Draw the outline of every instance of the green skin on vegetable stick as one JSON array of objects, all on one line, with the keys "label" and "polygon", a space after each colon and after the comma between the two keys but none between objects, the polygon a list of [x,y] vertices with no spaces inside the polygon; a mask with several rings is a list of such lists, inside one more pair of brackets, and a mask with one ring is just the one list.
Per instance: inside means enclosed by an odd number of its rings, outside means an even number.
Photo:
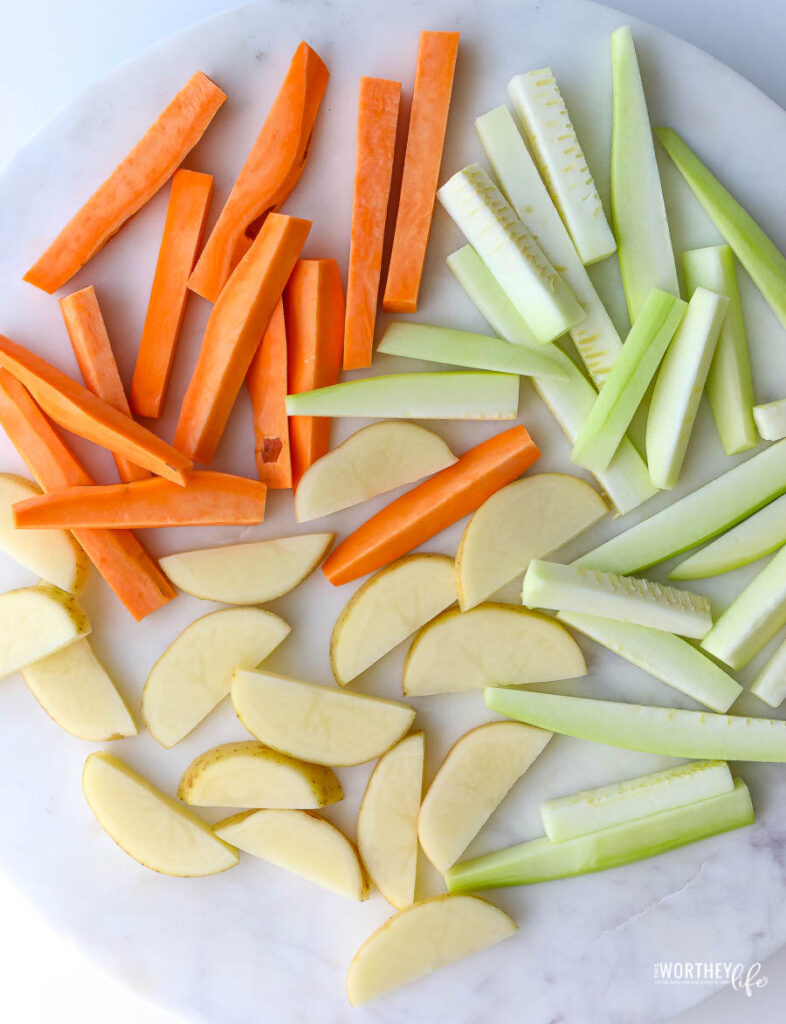
[{"label": "green skin on vegetable stick", "polygon": [[656,135],[703,207],[782,324],[786,327],[786,258],[753,219],[721,184],[673,129],[666,127],[655,128]]},{"label": "green skin on vegetable stick", "polygon": [[686,312],[671,342],[661,365],[652,395],[647,421],[646,442],[647,461],[653,484],[662,489],[673,489],[678,481],[692,432],[700,400],[728,305],[728,298],[703,288],[697,288],[690,299]]},{"label": "green skin on vegetable stick", "polygon": [[653,289],[645,302],[577,439],[572,452],[573,461],[591,470],[602,470],[607,468],[642,401],[686,309],[686,304],[676,297],[658,289]]},{"label": "green skin on vegetable stick", "polygon": [[630,28],[624,25],[611,34],[611,46],[613,86],[613,118],[611,164],[611,196],[613,220],[623,285],[631,323],[636,320],[652,288],[658,288],[676,295],[680,294],[677,273],[644,91]]},{"label": "green skin on vegetable stick", "polygon": [[786,696],[786,641],[784,641],[769,660],[751,686],[751,692],[773,708],[779,707]]},{"label": "green skin on vegetable stick", "polygon": [[752,413],[754,399],[750,362],[742,307],[738,288],[733,255],[730,246],[722,245],[684,251],[682,255],[683,268],[688,298],[700,286],[726,296],[729,303],[707,379],[705,390],[711,407],[717,431],[726,454],[731,456],[757,446],[758,436]]},{"label": "green skin on vegetable stick", "polygon": [[[496,333],[511,344],[537,346],[525,323],[473,248],[466,245],[447,257],[448,266],[472,301]],[[592,385],[569,358],[555,346],[548,350],[551,359],[559,358],[559,365],[566,369],[569,375],[566,381],[536,377],[531,381],[540,398],[552,413],[570,442],[574,442],[595,401],[597,393]],[[619,512],[623,514],[639,506],[657,493],[650,481],[647,467],[627,437],[620,446],[608,469],[596,475],[599,484]]]},{"label": "green skin on vegetable stick", "polygon": [[763,440],[776,440],[786,437],[786,398],[754,407],[753,414],[759,435]]},{"label": "green skin on vegetable stick", "polygon": [[574,564],[622,574],[631,574],[675,556],[720,534],[786,492],[786,440],[776,443],[696,490],[692,493],[577,559]]}]

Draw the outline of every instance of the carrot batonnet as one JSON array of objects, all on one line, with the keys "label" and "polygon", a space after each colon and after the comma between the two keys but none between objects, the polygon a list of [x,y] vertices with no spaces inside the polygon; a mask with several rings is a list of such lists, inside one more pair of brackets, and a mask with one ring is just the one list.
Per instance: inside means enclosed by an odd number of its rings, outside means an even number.
[{"label": "carrot batonnet", "polygon": [[[284,310],[288,344],[288,391],[293,394],[328,386],[337,383],[341,368],[345,314],[344,299],[338,267],[334,259],[299,260],[284,292]],[[293,482],[295,487],[306,469],[329,450],[331,421],[328,417],[292,416],[289,422]]]},{"label": "carrot batonnet", "polygon": [[188,293],[188,280],[196,259],[213,190],[213,179],[211,175],[180,168],[173,177],[162,239],[128,402],[135,415],[155,419],[161,414],[183,319]]},{"label": "carrot batonnet", "polygon": [[287,336],[282,301],[280,300],[274,311],[247,375],[247,384],[252,401],[255,437],[255,457],[259,479],[271,489],[292,488],[292,474],[288,419],[286,411],[286,399],[288,384]]},{"label": "carrot batonnet", "polygon": [[432,219],[446,129],[460,33],[423,31],[420,36],[404,166],[390,262],[383,301],[383,309],[393,312],[412,313],[416,311],[419,291]]},{"label": "carrot batonnet", "polygon": [[158,477],[132,483],[97,486],[77,486],[17,503],[14,507],[15,524],[21,528],[49,528],[56,523],[64,528],[123,529],[202,525],[256,525],[264,520],[266,488],[261,482],[218,472],[198,471],[191,474],[184,488]]},{"label": "carrot batonnet", "polygon": [[[49,493],[69,487],[91,485],[92,479],[23,386],[6,371],[0,369],[0,423],[31,473],[45,492]],[[177,592],[131,531],[79,529],[72,532],[98,571],[134,618],[140,620],[172,600]]]},{"label": "carrot batonnet", "polygon": [[[61,298],[59,305],[79,367],[86,385],[91,392],[124,414],[130,416],[130,411],[105,324],[93,285]],[[145,479],[151,474],[119,455],[115,455],[115,460],[121,480],[128,482]]]},{"label": "carrot batonnet", "polygon": [[189,288],[214,303],[232,272],[246,252],[265,217],[279,208],[289,195],[303,173],[319,108],[329,79],[329,72],[318,54],[304,42],[300,42],[287,73],[261,130],[239,174],[190,278]]},{"label": "carrot batonnet", "polygon": [[273,213],[267,218],[251,247],[233,272],[209,317],[196,366],[182,405],[175,435],[175,446],[195,461],[207,464],[212,458],[264,332],[296,262],[311,226],[310,221]]},{"label": "carrot batonnet", "polygon": [[24,276],[24,280],[51,294],[61,287],[89,261],[123,225],[135,213],[163,186],[202,136],[227,95],[202,72],[197,72],[177,94],[144,135],[61,231],[55,240]]},{"label": "carrot batonnet", "polygon": [[41,358],[5,336],[0,335],[0,367],[5,369],[28,389],[37,403],[48,416],[65,429],[125,457],[136,465],[180,484],[185,484],[186,472],[192,465],[190,459],[102,399]]},{"label": "carrot batonnet", "polygon": [[478,508],[488,497],[526,471],[541,454],[525,427],[520,425],[499,434],[464,453],[456,463],[436,474],[397,499],[366,522],[334,549],[323,565],[323,571],[331,584],[340,585],[377,570],[403,555]]},{"label": "carrot batonnet", "polygon": [[343,365],[345,370],[371,366],[385,230],[393,166],[401,87],[400,82],[364,77],[360,81],[354,191],[350,249],[347,283],[346,314]]}]

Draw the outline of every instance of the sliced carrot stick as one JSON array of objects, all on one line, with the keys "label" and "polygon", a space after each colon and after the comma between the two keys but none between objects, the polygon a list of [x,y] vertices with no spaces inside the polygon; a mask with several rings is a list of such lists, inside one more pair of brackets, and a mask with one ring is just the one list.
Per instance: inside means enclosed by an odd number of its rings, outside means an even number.
[{"label": "sliced carrot stick", "polygon": [[162,239],[129,397],[130,408],[135,415],[154,419],[160,415],[169,380],[188,295],[188,279],[195,262],[213,189],[213,176],[180,168],[173,176]]},{"label": "sliced carrot stick", "polygon": [[328,82],[329,72],[317,53],[302,41],[296,51],[276,98],[191,275],[189,288],[210,301],[215,302],[228,278],[247,250],[265,217],[280,207],[296,185],[304,169],[319,108]]},{"label": "sliced carrot stick", "polygon": [[[86,385],[91,392],[124,414],[130,416],[130,411],[93,285],[59,299],[60,308],[79,367]],[[120,478],[126,482],[145,479],[151,474],[119,455],[114,455]]]},{"label": "sliced carrot stick", "polygon": [[387,311],[413,313],[416,309],[432,218],[448,116],[460,33],[423,31],[420,36],[404,167],[392,249],[382,308]]},{"label": "sliced carrot stick", "polygon": [[184,488],[158,477],[132,483],[97,486],[76,486],[17,503],[13,508],[16,526],[20,528],[49,528],[53,523],[66,524],[63,528],[120,529],[204,525],[256,525],[264,520],[266,488],[262,483],[242,477],[216,472],[196,472],[191,474]]},{"label": "sliced carrot stick", "polygon": [[524,426],[516,426],[497,435],[464,453],[457,462],[428,479],[381,510],[335,548],[323,565],[323,570],[331,584],[340,585],[377,570],[413,549],[477,508],[492,494],[527,470],[539,458],[540,452]]},{"label": "sliced carrot stick", "polygon": [[0,335],[0,365],[21,382],[48,416],[67,430],[125,457],[135,464],[180,484],[185,483],[186,472],[193,465],[188,458],[145,428],[41,358],[5,336]]},{"label": "sliced carrot stick", "polygon": [[227,96],[203,72],[197,72],[177,94],[137,144],[124,158],[62,230],[55,240],[24,276],[24,280],[51,294],[62,286],[95,255],[129,218],[141,208],[172,175],[189,151],[196,145]]},{"label": "sliced carrot stick", "polygon": [[312,222],[278,214],[270,214],[249,250],[235,269],[212,310],[204,335],[196,367],[183,401],[175,435],[175,446],[195,461],[207,464],[212,458],[263,334],[278,302],[308,234]]},{"label": "sliced carrot stick", "polygon": [[253,406],[255,439],[255,455],[259,479],[272,489],[292,488],[292,474],[288,420],[285,401],[288,389],[288,376],[287,339],[282,300],[279,300],[248,372],[247,383]]},{"label": "sliced carrot stick", "polygon": [[[91,485],[92,479],[23,386],[5,370],[0,369],[0,423],[38,483],[48,493],[69,487]],[[104,531],[85,529],[72,532],[101,575],[135,619],[140,620],[176,597],[176,591],[131,531]]]},{"label": "sliced carrot stick", "polygon": [[401,86],[399,82],[363,77],[360,82],[353,208],[346,302],[346,319],[343,364],[345,370],[371,366],[385,228],[393,165]]},{"label": "sliced carrot stick", "polygon": [[[337,383],[341,367],[345,312],[343,294],[338,266],[334,259],[299,260],[284,292],[284,310],[287,334],[289,361],[288,388],[290,395]],[[331,421],[326,417],[292,416],[289,423],[293,482],[295,486],[306,469],[329,450]]]}]

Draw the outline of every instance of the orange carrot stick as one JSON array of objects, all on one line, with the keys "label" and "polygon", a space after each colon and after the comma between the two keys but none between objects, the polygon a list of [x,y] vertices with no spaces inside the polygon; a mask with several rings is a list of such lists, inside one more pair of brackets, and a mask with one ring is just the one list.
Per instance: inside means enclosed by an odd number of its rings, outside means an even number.
[{"label": "orange carrot stick", "polygon": [[460,33],[423,31],[420,36],[404,167],[391,256],[383,301],[383,309],[392,312],[414,313],[416,309],[432,218],[444,142]]},{"label": "orange carrot stick", "polygon": [[194,460],[207,464],[212,458],[261,339],[298,257],[310,229],[311,221],[271,213],[251,247],[236,268],[214,307],[207,324],[196,367],[183,401],[175,435],[175,446]]},{"label": "orange carrot stick", "polygon": [[0,334],[0,365],[20,381],[31,393],[46,414],[65,429],[125,457],[135,464],[180,484],[185,483],[186,473],[193,463],[180,452],[94,394],[40,357]]},{"label": "orange carrot stick", "polygon": [[401,86],[399,82],[363,77],[360,82],[354,193],[346,304],[346,317],[343,365],[345,370],[371,366],[385,228],[393,165]]},{"label": "orange carrot stick", "polygon": [[265,217],[280,207],[296,185],[304,169],[318,112],[330,74],[318,54],[302,41],[296,51],[276,98],[191,275],[189,288],[214,303],[230,275],[249,247]]},{"label": "orange carrot stick", "polygon": [[416,547],[477,508],[492,494],[527,470],[539,458],[540,452],[524,426],[516,426],[497,435],[464,453],[457,462],[428,479],[381,510],[335,548],[323,565],[323,570],[331,584],[340,585],[377,570]]},{"label": "orange carrot stick", "polygon": [[259,479],[269,488],[284,489],[292,487],[292,473],[288,422],[285,403],[288,387],[287,339],[282,300],[279,300],[248,372],[247,383],[253,406],[255,439],[255,455]]},{"label": "orange carrot stick", "polygon": [[[90,485],[93,480],[41,411],[25,388],[6,371],[0,369],[0,422],[28,468],[44,491],[48,493],[68,487]],[[176,591],[131,531],[103,531],[86,529],[73,531],[75,537],[99,572],[135,619],[140,620],[176,597]]]},{"label": "orange carrot stick", "polygon": [[213,189],[213,176],[180,168],[173,177],[162,239],[129,397],[130,408],[136,416],[156,418],[160,415],[169,380],[188,295],[188,279],[195,262]]},{"label": "orange carrot stick", "polygon": [[[129,417],[130,411],[93,285],[59,299],[60,308],[79,367],[86,385],[91,392]],[[121,479],[126,482],[145,479],[151,475],[148,471],[137,466],[121,456],[115,454],[115,460]]]},{"label": "orange carrot stick", "polygon": [[266,486],[260,482],[228,474],[205,471],[192,473],[186,486],[182,487],[160,478],[151,478],[133,483],[98,486],[77,486],[17,503],[13,507],[15,522],[18,528],[49,528],[56,523],[64,528],[119,529],[205,525],[256,525],[264,520]]},{"label": "orange carrot stick", "polygon": [[124,158],[62,230],[55,240],[24,276],[24,280],[51,294],[61,287],[89,261],[123,225],[136,212],[162,187],[204,133],[226,96],[206,75],[198,71],[177,94],[137,144]]},{"label": "orange carrot stick", "polygon": [[[284,292],[284,307],[289,357],[288,392],[294,394],[337,383],[341,366],[345,315],[344,300],[338,266],[334,259],[299,260]],[[292,416],[289,422],[293,482],[295,486],[306,469],[329,450],[331,421],[326,417]]]}]

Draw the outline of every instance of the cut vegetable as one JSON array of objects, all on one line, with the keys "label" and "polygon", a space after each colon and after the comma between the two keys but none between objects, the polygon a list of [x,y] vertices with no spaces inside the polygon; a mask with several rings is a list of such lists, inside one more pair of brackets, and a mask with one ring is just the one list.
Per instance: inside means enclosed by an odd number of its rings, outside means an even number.
[{"label": "cut vegetable", "polygon": [[291,591],[316,569],[336,536],[331,533],[315,533],[188,551],[164,557],[160,561],[161,567],[177,587],[201,599],[239,605],[261,604],[276,599]]},{"label": "cut vegetable", "polygon": [[422,848],[435,868],[443,873],[454,864],[475,837],[518,779],[523,775],[549,742],[553,733],[512,722],[492,722],[472,729],[462,736],[451,748],[433,780],[421,806],[418,824],[418,834]]},{"label": "cut vegetable", "polygon": [[103,742],[137,735],[137,728],[129,710],[106,671],[95,656],[89,641],[85,637],[60,650],[23,668],[22,675],[31,693],[56,724],[73,735],[92,742]]},{"label": "cut vegetable", "polygon": [[366,377],[298,394],[290,394],[286,401],[287,413],[294,417],[327,417],[334,416],[445,419],[467,419],[494,420],[515,419],[518,412],[519,381],[516,375],[497,373],[448,372],[427,373],[400,373],[376,377]]},{"label": "cut vegetable", "polygon": [[586,317],[570,331],[571,337],[596,386],[602,386],[622,346],[618,333],[595,289],[581,259],[507,107],[501,106],[476,119],[475,126],[502,192],[523,224],[536,240],[547,258],[562,277],[586,312]]},{"label": "cut vegetable", "polygon": [[699,287],[693,293],[684,316],[665,355],[654,386],[647,419],[646,442],[647,461],[653,483],[661,489],[673,489],[678,481],[691,436],[700,400],[728,306],[726,297]]},{"label": "cut vegetable", "polygon": [[450,605],[456,602],[455,572],[453,559],[443,555],[421,554],[403,558],[386,567],[366,581],[354,594],[339,616],[332,633],[330,647],[330,660],[334,677],[339,684],[346,685]]},{"label": "cut vegetable", "polygon": [[414,639],[404,666],[403,689],[406,696],[418,696],[475,689],[490,685],[518,685],[579,677],[587,674],[586,664],[578,645],[568,632],[552,619],[513,605],[487,603],[464,613],[449,609],[422,629]]},{"label": "cut vegetable", "polygon": [[540,807],[544,830],[548,839],[554,843],[570,840],[688,805],[733,791],[734,783],[728,765],[722,761],[695,761],[639,777],[545,801]]},{"label": "cut vegetable", "polygon": [[782,324],[786,327],[786,258],[754,220],[727,191],[674,130],[667,127],[655,128],[655,134],[709,216]]},{"label": "cut vegetable", "polygon": [[91,633],[91,627],[86,614],[76,598],[49,584],[40,584],[33,587],[18,589],[0,595],[0,680],[5,678],[22,668],[65,648]]},{"label": "cut vegetable", "polygon": [[415,313],[428,242],[441,163],[459,41],[459,32],[422,31],[420,35],[403,173],[389,267],[382,306],[389,312]]},{"label": "cut vegetable", "polygon": [[44,413],[65,429],[125,457],[129,461],[177,484],[184,484],[192,463],[189,458],[41,358],[10,339],[0,335],[0,366],[27,388]]},{"label": "cut vegetable", "polygon": [[501,339],[443,327],[401,322],[394,322],[388,326],[378,347],[380,353],[484,370],[528,376],[554,377],[567,380],[568,373],[560,363],[549,358],[547,353],[520,346],[513,346]]},{"label": "cut vegetable", "polygon": [[290,626],[275,614],[255,608],[232,608],[213,612],[194,621],[179,634],[154,665],[146,681],[142,698],[142,710],[145,723],[155,739],[165,748],[170,749],[187,735],[230,693],[234,668],[254,668],[279,646],[290,632]]},{"label": "cut vegetable", "polygon": [[204,333],[197,363],[183,401],[175,434],[175,446],[205,464],[210,462],[221,437],[242,384],[245,379],[263,334],[272,316],[310,229],[311,221],[275,214],[270,214],[213,307]]},{"label": "cut vegetable", "polygon": [[621,26],[611,34],[613,93],[613,119],[611,161],[611,196],[613,220],[625,297],[631,322],[637,319],[651,290],[656,288],[679,296],[678,278],[644,90],[630,26]]},{"label": "cut vegetable", "polygon": [[288,364],[287,341],[283,302],[279,299],[250,367],[246,379],[253,410],[255,441],[255,458],[259,479],[271,489],[287,489],[292,487],[292,466],[289,427],[285,402],[288,389]]},{"label": "cut vegetable", "polygon": [[249,248],[265,218],[283,204],[303,173],[311,142],[316,119],[329,77],[328,71],[318,54],[302,41],[294,55],[281,87],[194,269],[189,282],[189,288],[212,302],[216,302],[225,284]]},{"label": "cut vegetable", "polygon": [[693,645],[679,637],[662,631],[591,615],[563,611],[558,617],[565,624],[589,637],[606,648],[682,693],[718,712],[726,712],[742,691],[742,687],[717,664],[705,656]]},{"label": "cut vegetable", "polygon": [[602,204],[559,88],[550,67],[515,76],[508,84],[508,93],[527,136],[545,182],[583,264],[587,265],[605,259],[616,251],[616,243],[605,216]]},{"label": "cut vegetable", "polygon": [[741,669],[765,646],[786,623],[786,549],[782,548],[748,585],[720,617],[702,642],[703,649],[734,669]]},{"label": "cut vegetable", "polygon": [[644,569],[700,544],[731,527],[786,492],[786,440],[775,444],[647,519],[582,556],[575,564],[623,574],[629,574]]},{"label": "cut vegetable", "polygon": [[24,280],[51,294],[63,285],[163,186],[204,133],[226,96],[203,72],[197,72],[177,94],[142,138],[68,223],[49,247],[24,276]]},{"label": "cut vegetable", "polygon": [[418,845],[417,829],[422,790],[424,751],[424,736],[422,732],[407,737],[382,756],[371,775],[359,810],[357,828],[359,853],[370,878],[388,902],[399,910],[414,903]]},{"label": "cut vegetable", "polygon": [[343,366],[345,370],[371,366],[383,251],[383,246],[392,176],[401,89],[401,83],[378,78],[360,77],[353,206],[347,285]]},{"label": "cut vegetable", "polygon": [[644,304],[581,430],[571,453],[572,460],[590,469],[603,470],[607,469],[652,381],[686,310],[686,304],[668,293],[653,288]]},{"label": "cut vegetable", "polygon": [[589,873],[629,864],[725,832],[753,824],[755,819],[749,791],[740,778],[734,780],[734,790],[690,804],[559,843],[553,843],[544,837],[458,864],[447,873],[446,882],[451,892],[530,884]]},{"label": "cut vegetable", "polygon": [[438,435],[416,424],[403,421],[377,422],[361,429],[309,467],[300,479],[295,496],[295,514],[298,522],[307,522],[355,505],[408,483],[412,483],[454,464],[457,460],[447,445]]},{"label": "cut vegetable", "polygon": [[526,471],[541,455],[525,427],[520,425],[500,433],[464,453],[458,461],[392,502],[351,534],[334,550],[323,565],[323,571],[332,584],[339,585],[376,570],[407,553],[475,509],[493,493]]},{"label": "cut vegetable", "polygon": [[[536,345],[525,323],[473,248],[468,245],[448,256],[447,264],[480,312],[488,320],[494,331],[510,343],[522,345]],[[569,376],[565,382],[550,378],[533,378],[534,388],[572,444],[575,440],[597,397],[595,389],[567,356],[555,347],[549,354],[552,359],[557,358]],[[624,438],[608,469],[596,474],[598,481],[619,512],[623,514],[637,507],[657,493],[650,480],[646,465],[629,440]]]},{"label": "cut vegetable", "polygon": [[706,392],[725,454],[732,455],[755,447],[758,441],[752,410],[754,400],[750,361],[742,307],[738,290],[734,259],[730,247],[724,245],[691,250],[683,252],[683,268],[688,298],[700,286],[728,297],[728,307],[707,379]]},{"label": "cut vegetable", "polygon": [[751,686],[751,692],[772,707],[779,707],[786,696],[786,642],[783,642],[768,661]]},{"label": "cut vegetable", "polygon": [[705,636],[713,625],[709,599],[702,595],[663,585],[651,580],[613,574],[535,559],[529,564],[524,580],[521,602],[528,607],[590,614],[699,639]]},{"label": "cut vegetable", "polygon": [[160,478],[153,478],[126,484],[78,486],[29,499],[14,506],[16,526],[37,529],[55,527],[103,529],[135,529],[170,526],[211,525],[256,525],[264,520],[266,489],[264,484],[234,475],[205,471],[194,471],[189,475],[186,485],[182,487]]},{"label": "cut vegetable", "polygon": [[135,415],[156,419],[161,413],[169,381],[188,296],[188,279],[195,262],[213,189],[213,176],[180,168],[173,176],[162,239],[129,396],[130,406]]},{"label": "cut vegetable", "polygon": [[267,745],[295,757],[322,765],[351,765],[364,763],[379,757],[407,732],[415,716],[415,710],[401,703],[309,683],[269,673],[236,669],[232,686],[232,701],[238,717],[251,734]]},{"label": "cut vegetable", "polygon": [[755,406],[752,411],[759,435],[764,440],[777,440],[786,437],[786,399],[781,399],[767,404]]},{"label": "cut vegetable", "polygon": [[567,474],[543,474],[531,476],[508,485],[489,498],[471,518],[462,536],[456,556],[456,581],[461,611],[467,611],[493,595],[496,591],[525,571],[531,560],[549,554],[580,534],[604,516],[607,510],[602,498],[584,481]]},{"label": "cut vegetable", "polygon": [[438,198],[467,239],[477,252],[523,319],[538,342],[545,343],[552,341],[583,320],[586,314],[566,284],[546,257],[532,235],[524,226],[481,166],[473,164],[458,172],[439,189]]},{"label": "cut vegetable", "polygon": [[98,822],[121,849],[144,866],[163,874],[184,877],[197,877],[219,873],[235,866],[239,860],[236,850],[215,837],[210,827],[183,805],[160,791],[122,762],[105,752],[94,752],[85,761],[82,783],[85,797]]},{"label": "cut vegetable", "polygon": [[736,716],[664,707],[659,707],[500,688],[487,688],[484,692],[486,703],[491,709],[521,721],[559,733],[623,748],[677,757],[728,760],[783,762],[786,758],[786,721]]}]

